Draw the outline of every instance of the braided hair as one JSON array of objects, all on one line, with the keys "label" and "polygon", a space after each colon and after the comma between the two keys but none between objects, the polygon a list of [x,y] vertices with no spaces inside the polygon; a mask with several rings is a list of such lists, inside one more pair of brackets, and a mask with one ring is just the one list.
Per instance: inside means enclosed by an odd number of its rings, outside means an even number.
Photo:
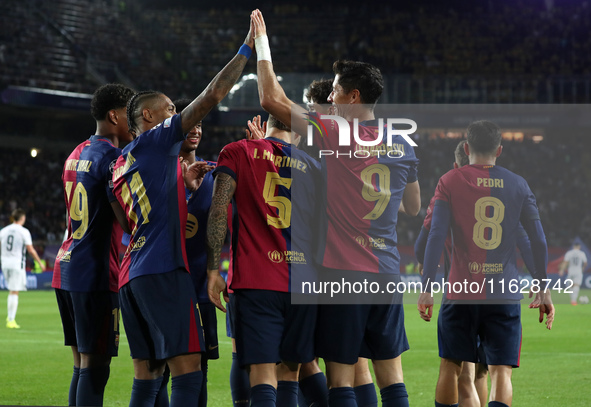
[{"label": "braided hair", "polygon": [[129,132],[135,136],[139,135],[139,128],[136,121],[138,118],[142,116],[142,112],[145,102],[153,99],[163,94],[161,92],[149,90],[150,91],[142,91],[137,93],[130,98],[127,107],[127,117]]}]

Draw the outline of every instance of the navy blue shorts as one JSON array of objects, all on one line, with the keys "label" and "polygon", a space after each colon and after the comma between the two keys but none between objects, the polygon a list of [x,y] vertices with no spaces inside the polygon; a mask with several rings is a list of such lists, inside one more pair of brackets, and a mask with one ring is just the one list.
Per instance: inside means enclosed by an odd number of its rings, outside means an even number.
[{"label": "navy blue shorts", "polygon": [[226,335],[227,337],[235,339],[234,333],[235,331],[235,317],[236,313],[235,308],[235,302],[234,293],[229,293],[229,301],[226,305]]},{"label": "navy blue shorts", "polygon": [[395,304],[325,304],[319,305],[316,333],[316,355],[329,361],[347,364],[355,364],[360,357],[376,360],[384,360],[396,358],[409,348],[404,325],[404,312],[403,305],[399,303]]},{"label": "navy blue shorts", "polygon": [[134,278],[121,288],[119,293],[123,320],[129,343],[132,359],[149,359],[164,360],[183,354],[203,352],[205,348],[201,319],[195,292],[190,275],[183,268],[175,271],[160,274],[146,275]]},{"label": "navy blue shorts", "polygon": [[439,357],[444,358],[472,362],[476,363],[482,361],[482,356],[479,357],[479,338],[484,352],[485,363],[489,365],[507,365],[515,367],[519,366],[521,343],[521,306],[518,302],[514,304],[479,304],[475,305],[457,304],[442,304],[438,319],[438,331]]},{"label": "navy blue shorts", "polygon": [[72,292],[59,289],[55,289],[57,301],[62,322],[65,341],[65,346],[75,346],[80,353],[97,354],[117,357],[119,341],[119,303],[118,294],[108,291],[84,292]]},{"label": "navy blue shorts", "polygon": [[210,302],[201,302],[199,305],[199,309],[202,320],[202,324],[204,333],[205,345],[206,350],[205,355],[208,359],[219,359],[219,347],[218,340],[216,307]]},{"label": "navy blue shorts", "polygon": [[317,304],[291,305],[291,293],[265,290],[244,290],[234,290],[235,309],[235,336],[238,359],[240,366],[265,363],[277,363],[281,361],[303,363],[309,362],[315,359],[314,346],[314,331],[316,323]]}]

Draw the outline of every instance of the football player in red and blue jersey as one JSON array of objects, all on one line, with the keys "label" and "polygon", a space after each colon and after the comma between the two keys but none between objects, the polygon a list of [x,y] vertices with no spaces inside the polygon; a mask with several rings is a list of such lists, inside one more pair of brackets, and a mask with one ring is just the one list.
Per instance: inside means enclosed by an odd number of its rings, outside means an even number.
[{"label": "football player in red and blue jersey", "polygon": [[[420,192],[417,176],[418,161],[409,142],[399,135],[394,135],[390,147],[383,143],[369,150],[360,151],[347,145],[345,154],[337,154],[340,126],[344,121],[351,129],[355,118],[359,121],[358,136],[365,141],[373,141],[381,130],[372,110],[383,90],[382,76],[378,69],[366,63],[349,61],[337,61],[332,68],[335,74],[332,93],[329,98],[342,120],[316,120],[316,124],[324,131],[315,133],[314,142],[322,149],[333,153],[323,155],[322,165],[325,187],[327,220],[326,243],[320,246],[319,262],[327,269],[326,276],[344,276],[362,279],[371,275],[385,275],[395,282],[399,278],[399,256],[396,246],[396,226],[397,214],[402,203],[407,214],[416,216],[420,208]],[[372,359],[384,406],[408,406],[408,397],[403,380],[400,354],[408,349],[401,295],[388,297],[389,304],[366,304],[374,300],[368,298],[360,299],[363,304],[323,304],[319,307],[316,348],[317,354],[326,361],[329,390],[329,405],[356,406],[354,389],[355,364],[360,356]],[[255,10],[250,17],[255,21],[259,94],[263,108],[284,123],[290,123],[293,130],[300,134],[308,134],[307,112],[297,106],[286,96],[277,79],[273,69],[264,20],[259,10]]]},{"label": "football player in red and blue jersey", "polygon": [[70,386],[69,405],[92,406],[102,406],[105,385],[109,377],[111,357],[117,355],[119,336],[119,312],[118,289],[119,263],[118,253],[123,231],[114,215],[114,209],[120,218],[125,219],[122,210],[113,194],[112,172],[120,153],[119,144],[132,141],[127,124],[126,106],[134,91],[120,84],[108,84],[96,89],[91,102],[91,112],[97,124],[96,134],[76,147],[66,161],[63,172],[64,195],[68,214],[68,235],[61,247],[55,262],[52,285],[55,289],[61,316],[66,346],[71,346],[74,359],[74,371]]},{"label": "football player in red and blue jersey", "polygon": [[541,288],[529,308],[539,308],[541,322],[547,313],[546,326],[550,330],[555,314],[549,292],[542,281],[546,277],[547,247],[534,196],[524,178],[494,164],[502,151],[500,128],[490,121],[478,121],[468,127],[468,140],[464,148],[470,159],[470,165],[450,171],[440,178],[436,190],[431,225],[426,248],[423,275],[423,292],[419,297],[418,308],[422,318],[428,322],[432,315],[433,300],[431,292],[439,261],[450,226],[453,238],[451,269],[448,277],[449,283],[477,283],[483,290],[450,290],[439,314],[438,327],[439,353],[442,361],[436,392],[435,406],[457,406],[457,380],[461,367],[461,361],[477,361],[478,337],[482,342],[491,377],[490,407],[504,407],[512,404],[511,372],[513,367],[518,367],[521,342],[520,301],[523,295],[508,288],[511,281],[519,281],[515,261],[516,240],[520,221],[526,231],[530,241],[534,261],[532,275]]},{"label": "football player in red and blue jersey", "polygon": [[[302,239],[295,227],[301,227],[305,222],[314,223],[314,180],[320,177],[319,165],[314,159],[291,145],[295,138],[288,127],[270,115],[266,137],[258,140],[242,140],[226,145],[220,154],[215,173],[214,194],[208,222],[208,290],[211,301],[224,311],[219,294],[223,292],[227,302],[226,285],[219,272],[220,253],[226,233],[228,205],[232,202],[232,279],[230,288],[234,291],[235,331],[237,354],[240,364],[250,368],[251,406],[279,405],[288,407],[297,405],[298,365],[314,360],[314,329],[316,322],[316,304],[291,305],[291,293],[296,289],[294,269],[301,274],[316,273],[310,254],[310,239]],[[283,361],[277,372],[275,364]]]},{"label": "football player in red and blue jersey", "polygon": [[[468,405],[472,402],[476,403],[480,400],[480,405],[485,406],[488,395],[488,384],[487,380],[488,372],[483,350],[480,345],[478,350],[479,358],[478,363],[464,361],[458,379],[458,399],[460,405]],[[421,231],[415,245],[415,252],[419,265],[419,269],[422,274],[424,255],[429,231],[431,227],[432,213],[435,202],[435,196],[430,201]],[[530,272],[534,270],[533,257],[529,240],[526,232],[520,223],[517,240],[517,245],[527,268]],[[461,140],[454,151],[455,161],[452,168],[457,169],[469,164],[469,158],[465,151],[464,146],[467,142],[466,140]],[[444,278],[447,280],[451,264],[452,242],[451,230],[445,241],[444,262]]]},{"label": "football player in red and blue jersey", "polygon": [[236,55],[216,76],[201,94],[178,115],[171,99],[159,92],[140,92],[129,101],[128,118],[130,129],[138,137],[124,149],[114,171],[115,194],[127,214],[126,225],[131,235],[129,246],[123,258],[119,283],[122,313],[134,366],[134,380],[130,405],[153,405],[160,388],[165,365],[169,366],[172,378],[171,405],[196,405],[202,386],[201,353],[205,351],[197,298],[189,272],[185,238],[187,219],[187,193],[184,184],[194,193],[204,176],[212,167],[200,161],[188,166],[184,177],[179,158],[180,148],[187,135],[227,94],[240,76],[253,48],[253,42],[250,30],[244,44]]}]

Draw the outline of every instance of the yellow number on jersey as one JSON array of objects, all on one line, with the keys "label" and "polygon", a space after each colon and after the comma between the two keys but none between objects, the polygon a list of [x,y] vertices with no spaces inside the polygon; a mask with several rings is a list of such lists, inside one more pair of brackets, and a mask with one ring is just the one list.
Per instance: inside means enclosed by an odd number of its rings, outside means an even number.
[{"label": "yellow number on jersey", "polygon": [[[391,198],[390,181],[390,170],[386,165],[380,164],[374,164],[365,168],[361,173],[361,179],[364,183],[362,191],[362,197],[369,202],[376,202],[374,209],[362,218],[372,220],[379,218],[385,210]],[[378,177],[375,186],[373,182],[373,177],[374,173]]]},{"label": "yellow number on jersey", "polygon": [[267,224],[276,228],[281,229],[290,227],[291,221],[291,201],[286,197],[274,195],[278,186],[283,186],[289,189],[291,187],[292,179],[280,177],[278,173],[272,172],[267,172],[263,190],[263,197],[266,203],[271,206],[277,208],[278,211],[277,218],[267,214]]},{"label": "yellow number on jersey", "polygon": [[78,240],[83,237],[88,227],[89,218],[88,211],[88,203],[87,192],[83,184],[79,182],[73,192],[74,194],[71,200],[70,199],[72,193],[73,181],[67,181],[65,187],[67,196],[70,203],[69,211],[69,215],[72,220],[81,222],[80,226],[73,232],[73,238]]},{"label": "yellow number on jersey", "polygon": [[[478,247],[487,250],[492,250],[496,248],[500,245],[502,236],[502,230],[501,223],[504,218],[505,206],[498,198],[492,197],[482,197],[475,202],[475,211],[474,216],[477,221],[473,228],[473,241]],[[493,215],[489,217],[486,213],[489,207],[493,207]],[[486,228],[491,230],[490,238],[488,240],[485,236]]]},{"label": "yellow number on jersey", "polygon": [[132,194],[136,195],[138,203],[143,219],[142,224],[145,224],[149,222],[148,216],[151,211],[151,205],[146,194],[146,190],[141,177],[140,174],[137,172],[133,174],[132,179],[128,187],[126,183],[123,183],[121,192],[121,196],[126,205],[129,207],[128,216],[136,225],[132,231],[132,235],[134,234],[138,226],[138,216],[133,209],[133,199]]}]

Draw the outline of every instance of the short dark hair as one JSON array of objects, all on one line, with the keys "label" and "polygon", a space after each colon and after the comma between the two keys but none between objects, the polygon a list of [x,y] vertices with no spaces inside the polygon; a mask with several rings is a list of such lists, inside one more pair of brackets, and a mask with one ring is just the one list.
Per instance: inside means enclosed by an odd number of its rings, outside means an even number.
[{"label": "short dark hair", "polygon": [[26,215],[26,213],[22,208],[18,208],[14,210],[13,211],[10,216],[10,219],[14,222],[20,221],[22,218],[22,217]]},{"label": "short dark hair", "polygon": [[268,118],[267,124],[268,128],[275,128],[279,130],[291,132],[291,128],[280,121],[272,115],[270,114]]},{"label": "short dark hair", "polygon": [[309,102],[320,104],[330,104],[327,100],[332,91],[333,80],[329,79],[324,79],[320,80],[314,80],[310,85],[307,91],[306,96]]},{"label": "short dark hair", "polygon": [[193,100],[188,98],[181,98],[174,101],[173,102],[176,108],[176,112],[179,113],[187,107]]},{"label": "short dark hair", "polygon": [[356,61],[340,60],[333,63],[333,73],[340,76],[338,83],[343,87],[344,91],[348,93],[356,88],[360,93],[362,103],[367,104],[375,104],[381,95],[384,87],[382,74],[378,68],[368,63]]},{"label": "short dark hair", "polygon": [[137,125],[136,120],[141,117],[143,108],[146,103],[155,99],[163,94],[157,91],[150,90],[148,91],[142,91],[132,96],[129,100],[127,107],[127,117],[129,132],[136,136],[139,129]]},{"label": "short dark hair", "polygon": [[121,84],[107,84],[100,87],[94,92],[91,104],[91,114],[95,120],[99,121],[101,120],[105,120],[109,111],[112,110],[124,108],[127,106],[128,102],[135,92],[131,89]]},{"label": "short dark hair", "polygon": [[464,145],[468,142],[465,140],[463,140],[458,143],[454,152],[455,159],[456,163],[460,163],[458,164],[461,168],[462,167],[469,164],[469,157],[466,153],[464,149]]},{"label": "short dark hair", "polygon": [[500,146],[502,137],[500,127],[494,123],[486,120],[480,120],[482,121],[477,121],[470,124],[467,130],[467,141],[472,152],[479,154],[494,154],[497,148]]}]

